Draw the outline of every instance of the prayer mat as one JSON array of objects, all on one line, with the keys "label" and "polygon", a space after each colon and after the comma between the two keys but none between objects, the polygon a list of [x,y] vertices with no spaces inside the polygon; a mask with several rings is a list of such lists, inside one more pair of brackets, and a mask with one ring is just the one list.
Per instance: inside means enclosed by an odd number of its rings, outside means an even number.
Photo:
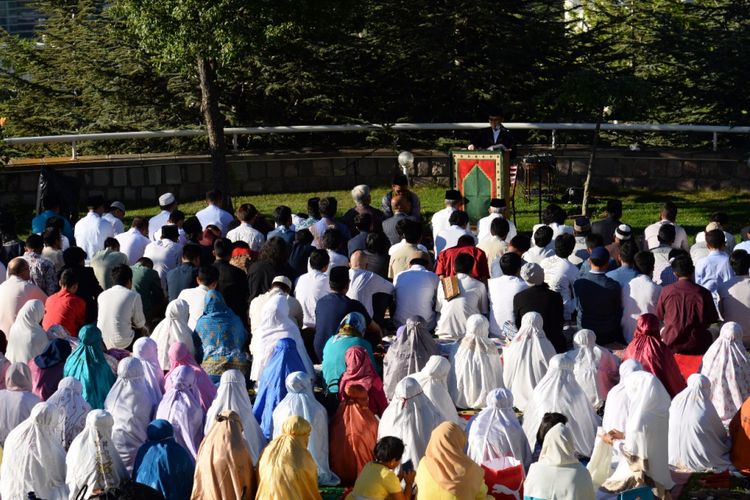
[{"label": "prayer mat", "polygon": [[703,355],[693,355],[673,354],[683,377],[686,381],[689,376],[698,372],[701,366]]}]

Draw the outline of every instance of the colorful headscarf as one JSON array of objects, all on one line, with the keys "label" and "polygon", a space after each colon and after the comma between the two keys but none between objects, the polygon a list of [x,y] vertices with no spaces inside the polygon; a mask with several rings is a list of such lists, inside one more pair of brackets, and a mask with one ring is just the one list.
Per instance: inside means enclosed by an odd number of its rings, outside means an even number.
[{"label": "colorful headscarf", "polygon": [[373,452],[377,439],[379,421],[368,407],[368,394],[365,388],[355,383],[350,383],[339,393],[343,395],[343,400],[331,422],[329,439],[330,459],[331,470],[341,479],[341,484],[345,486],[352,486],[366,464],[373,460]]},{"label": "colorful headscarf", "polygon": [[192,491],[195,467],[193,459],[186,449],[175,441],[173,425],[164,419],[157,419],[150,423],[146,429],[147,437],[146,443],[140,448],[136,457],[133,473],[134,480],[157,490],[167,499],[189,499]]},{"label": "colorful headscarf", "polygon": [[83,387],[83,397],[93,409],[103,409],[106,396],[117,378],[110,368],[104,356],[102,336],[101,330],[94,324],[83,325],[79,332],[80,344],[68,358],[65,364],[64,373],[65,377],[71,376],[80,381]]},{"label": "colorful headscarf", "polygon": [[338,335],[353,336],[357,336],[362,337],[366,329],[366,324],[364,316],[358,312],[351,312],[346,315],[339,324]]},{"label": "colorful headscarf", "polygon": [[169,356],[171,369],[165,376],[165,391],[167,392],[171,389],[173,381],[172,375],[176,369],[182,366],[188,366],[193,372],[196,386],[199,393],[200,403],[204,413],[208,410],[216,395],[217,389],[201,366],[197,364],[194,357],[186,345],[180,342],[172,344],[169,350]]},{"label": "colorful headscarf", "polygon": [[346,352],[345,356],[346,368],[339,382],[339,389],[338,393],[341,400],[345,399],[346,387],[353,384],[363,387],[368,392],[369,406],[370,410],[376,415],[381,416],[388,403],[384,392],[382,380],[375,370],[369,354],[366,349],[360,346],[352,346]]}]

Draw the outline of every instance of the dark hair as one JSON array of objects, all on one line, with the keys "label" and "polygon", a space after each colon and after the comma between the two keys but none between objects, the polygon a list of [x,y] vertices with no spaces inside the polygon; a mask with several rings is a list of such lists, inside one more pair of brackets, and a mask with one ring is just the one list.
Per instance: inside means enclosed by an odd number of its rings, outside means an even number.
[{"label": "dark hair", "polygon": [[660,244],[665,244],[670,245],[675,242],[676,234],[676,229],[674,225],[666,223],[661,225],[658,231],[657,237]]},{"label": "dark hair", "polygon": [[594,248],[604,246],[603,242],[603,238],[601,234],[596,233],[592,233],[587,235],[585,239],[586,247],[588,250],[592,250]]},{"label": "dark hair", "polygon": [[365,249],[369,252],[374,254],[383,255],[387,255],[389,244],[388,240],[384,233],[380,232],[372,232],[367,235],[365,242]]},{"label": "dark hair", "polygon": [[134,228],[140,231],[147,227],[147,223],[146,219],[142,217],[137,216],[132,219],[131,226],[131,228]]},{"label": "dark hair", "polygon": [[45,210],[54,210],[60,208],[60,200],[56,195],[52,194],[46,194],[42,201],[42,205]]},{"label": "dark hair", "polygon": [[330,258],[326,250],[318,249],[314,249],[310,255],[309,260],[310,267],[315,270],[322,272],[324,268],[330,264]]},{"label": "dark hair", "polygon": [[126,286],[128,282],[132,281],[133,274],[132,270],[127,264],[121,264],[114,267],[111,272],[113,280],[117,285]]},{"label": "dark hair", "polygon": [[[595,258],[591,255],[589,259],[592,265],[596,265],[598,267],[602,267],[606,266],[609,262],[609,258],[603,259]],[[598,248],[600,247],[595,247]]]},{"label": "dark hair", "polygon": [[55,228],[62,232],[64,228],[64,221],[62,217],[58,216],[52,216],[47,219],[45,226],[47,228]]},{"label": "dark hair", "polygon": [[652,275],[654,270],[655,264],[655,257],[651,252],[647,251],[641,251],[636,254],[634,258],[634,264],[635,268],[639,273],[650,276]]},{"label": "dark hair", "polygon": [[73,246],[63,251],[63,260],[66,267],[76,267],[80,265],[84,262],[87,256],[85,251],[79,247]]},{"label": "dark hair", "polygon": [[171,211],[168,218],[168,222],[177,223],[185,220],[185,213],[180,210],[176,209],[176,210]]},{"label": "dark hair", "polygon": [[213,250],[214,254],[217,259],[230,259],[232,254],[233,246],[231,240],[224,238],[216,238],[213,244]]},{"label": "dark hair", "polygon": [[531,245],[531,241],[528,236],[518,234],[512,238],[510,242],[510,245],[518,250],[522,253],[524,253],[530,249]]},{"label": "dark hair", "polygon": [[321,216],[333,219],[336,215],[337,209],[337,202],[336,198],[332,197],[323,197],[319,202],[319,207]]},{"label": "dark hair", "polygon": [[408,179],[405,175],[401,174],[398,174],[393,177],[392,181],[392,185],[401,186],[408,186]]},{"label": "dark hair", "polygon": [[551,227],[545,225],[541,225],[534,233],[534,242],[535,246],[544,248],[551,243],[553,235],[553,231]]},{"label": "dark hair", "polygon": [[305,228],[306,229],[301,229],[296,231],[295,236],[295,242],[300,244],[307,245],[311,244],[314,240],[312,234],[309,229]]},{"label": "dark hair", "polygon": [[375,461],[379,462],[381,464],[395,460],[401,460],[405,449],[403,441],[396,437],[390,436],[386,436],[377,441],[373,452]]},{"label": "dark hair", "polygon": [[201,256],[201,249],[199,245],[193,244],[188,244],[183,247],[182,252],[182,258],[191,261]]},{"label": "dark hair", "polygon": [[307,203],[307,207],[308,215],[315,219],[320,219],[320,209],[319,205],[320,199],[319,197],[313,197],[308,199]]},{"label": "dark hair", "polygon": [[337,266],[330,269],[329,280],[329,286],[332,291],[340,292],[347,288],[350,282],[349,273],[349,269],[344,266]]},{"label": "dark hair", "polygon": [[343,234],[338,228],[330,227],[324,231],[322,240],[324,248],[336,251],[340,250],[345,241]]},{"label": "dark hair", "polygon": [[467,213],[461,210],[454,210],[449,217],[449,224],[451,225],[464,226],[469,223],[469,217]]},{"label": "dark hair", "polygon": [[147,257],[140,257],[136,262],[136,264],[146,268],[153,269],[154,265],[153,260]]},{"label": "dark hair", "polygon": [[620,243],[620,260],[625,263],[632,264],[635,256],[638,251],[637,246],[631,238],[630,240],[626,240]]},{"label": "dark hair", "polygon": [[559,206],[555,204],[551,204],[544,208],[542,215],[542,222],[546,225],[553,223],[556,223],[561,225],[564,224],[566,216],[566,212]]},{"label": "dark hair", "polygon": [[421,241],[422,235],[422,226],[420,222],[409,219],[405,219],[405,223],[402,227],[403,231],[403,236],[406,241],[411,244],[417,244]]},{"label": "dark hair", "polygon": [[211,202],[213,203],[217,203],[221,201],[223,197],[223,193],[219,190],[210,190],[206,192],[206,199]]},{"label": "dark hair", "polygon": [[726,241],[725,236],[723,231],[718,229],[717,229],[706,232],[705,239],[707,246],[713,249],[722,249],[726,245]]},{"label": "dark hair", "polygon": [[182,228],[185,233],[186,237],[191,240],[199,239],[202,237],[203,229],[202,225],[197,217],[193,216],[186,219],[183,223]]},{"label": "dark hair", "polygon": [[237,219],[243,222],[249,223],[258,215],[258,211],[254,205],[249,203],[244,204],[240,205],[236,212]]},{"label": "dark hair", "polygon": [[168,224],[161,227],[161,237],[162,239],[166,238],[173,241],[177,241],[179,237],[179,229],[176,225],[172,224]]},{"label": "dark hair", "polygon": [[669,253],[668,255],[668,259],[673,259],[681,256],[690,257],[690,254],[686,251],[680,248],[672,248]]},{"label": "dark hair", "polygon": [[666,201],[662,206],[660,212],[666,219],[673,222],[676,218],[677,214],[677,208],[675,204],[670,201]]},{"label": "dark hair", "polygon": [[372,225],[372,217],[369,213],[365,212],[366,213],[358,213],[354,218],[354,225],[359,231],[364,232],[369,232]]},{"label": "dark hair", "polygon": [[201,266],[199,269],[197,278],[200,283],[206,286],[210,286],[217,282],[218,282],[220,274],[218,269],[213,266]]},{"label": "dark hair", "polygon": [[30,249],[36,253],[40,253],[42,250],[44,245],[44,241],[43,237],[38,234],[32,233],[26,238],[25,246]]},{"label": "dark hair", "polygon": [[61,234],[60,230],[54,227],[47,227],[44,231],[42,236],[44,241],[44,244],[48,246],[52,246],[61,239]]},{"label": "dark hair", "polygon": [[292,216],[292,212],[290,207],[283,205],[279,205],[274,211],[274,220],[278,225],[286,226],[290,220]]},{"label": "dark hair", "polygon": [[748,275],[750,268],[750,257],[745,250],[738,249],[733,251],[730,257],[729,262],[732,269],[737,276],[741,276]]},{"label": "dark hair", "polygon": [[111,249],[117,251],[119,251],[120,247],[120,243],[119,242],[116,238],[112,237],[107,237],[104,242],[104,248],[107,249]]},{"label": "dark hair", "polygon": [[510,228],[509,222],[503,217],[496,217],[491,221],[490,228],[490,233],[495,236],[498,236],[504,240],[507,236],[509,232]]},{"label": "dark hair", "polygon": [[712,214],[711,215],[709,221],[712,222],[716,222],[720,224],[722,227],[728,226],[727,225],[729,221],[729,215],[724,212],[716,212]]},{"label": "dark hair", "polygon": [[694,272],[694,266],[692,260],[689,256],[680,256],[673,259],[671,264],[673,273],[679,277],[687,277],[691,276]]},{"label": "dark hair", "polygon": [[499,262],[500,267],[504,275],[513,276],[517,275],[524,263],[523,259],[518,254],[511,252],[507,252],[500,257]]},{"label": "dark hair", "polygon": [[75,285],[79,283],[78,277],[75,272],[71,269],[64,269],[60,275],[59,283],[62,288],[70,288]]},{"label": "dark hair", "polygon": [[622,204],[621,200],[612,199],[607,201],[606,210],[609,215],[613,215],[619,218],[622,214]]},{"label": "dark hair", "polygon": [[568,418],[563,414],[555,412],[549,412],[544,414],[542,420],[538,429],[536,438],[537,442],[541,447],[547,434],[551,428],[558,424],[567,424]]},{"label": "dark hair", "polygon": [[88,196],[86,203],[87,208],[92,209],[97,209],[103,207],[105,204],[105,200],[103,196],[99,195]]},{"label": "dark hair", "polygon": [[555,255],[561,258],[566,259],[573,253],[576,244],[576,240],[574,236],[568,233],[564,233],[559,235],[555,238]]},{"label": "dark hair", "polygon": [[455,257],[454,264],[454,269],[456,273],[470,274],[473,268],[475,260],[471,254],[464,253],[460,253]]}]

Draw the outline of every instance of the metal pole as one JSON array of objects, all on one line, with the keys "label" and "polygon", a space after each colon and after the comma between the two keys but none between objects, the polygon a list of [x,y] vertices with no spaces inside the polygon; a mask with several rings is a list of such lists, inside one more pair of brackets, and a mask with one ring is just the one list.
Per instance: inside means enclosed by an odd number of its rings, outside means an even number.
[{"label": "metal pole", "polygon": [[77,160],[77,150],[76,141],[72,141],[71,146],[71,159],[75,160],[76,158]]},{"label": "metal pole", "polygon": [[713,132],[713,150],[715,153],[718,149],[718,134],[717,132]]},{"label": "metal pole", "polygon": [[551,145],[553,149],[556,147],[556,130],[554,129],[552,130],[551,141]]},{"label": "metal pole", "polygon": [[238,136],[237,134],[233,134],[232,137],[232,141],[233,151],[237,152],[238,150]]}]

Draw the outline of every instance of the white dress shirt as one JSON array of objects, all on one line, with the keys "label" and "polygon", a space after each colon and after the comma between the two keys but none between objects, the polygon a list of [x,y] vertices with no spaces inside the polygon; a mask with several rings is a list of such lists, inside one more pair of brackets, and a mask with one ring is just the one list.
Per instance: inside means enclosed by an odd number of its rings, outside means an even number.
[{"label": "white dress shirt", "polygon": [[303,315],[303,328],[315,328],[315,313],[317,302],[322,298],[330,293],[329,282],[329,278],[326,273],[316,270],[310,270],[309,272],[302,275],[298,278],[295,287],[295,295],[302,307]]},{"label": "white dress shirt", "polygon": [[551,290],[558,292],[562,296],[564,308],[564,317],[565,321],[570,321],[576,308],[576,302],[573,288],[573,284],[578,278],[579,271],[577,267],[566,259],[553,255],[542,260],[540,264],[544,272],[544,280]]},{"label": "white dress shirt", "polygon": [[[480,243],[485,239],[491,237],[491,224],[494,219],[504,217],[500,214],[496,213],[492,213],[487,216],[482,218],[478,222],[478,231],[477,238]],[[517,229],[514,223],[510,219],[506,219],[509,225],[509,231],[504,241],[509,241],[517,235]]]},{"label": "white dress shirt", "polygon": [[662,273],[666,268],[670,267],[669,254],[673,247],[666,246],[659,246],[649,251],[654,255],[655,261],[653,276],[653,281],[657,284],[662,285]]},{"label": "white dress shirt", "polygon": [[655,284],[649,276],[642,274],[630,280],[628,284],[621,289],[621,298],[623,309],[621,324],[625,340],[629,343],[632,339],[639,316],[646,313],[650,313],[655,314],[657,304],[662,288],[660,285]]},{"label": "white dress shirt", "polygon": [[[410,245],[404,238],[398,243],[389,247],[388,251],[388,255],[391,256],[395,255],[398,251],[405,247]],[[420,243],[417,244],[417,249],[422,251],[428,254],[429,251],[425,246]]]},{"label": "white dress shirt", "polygon": [[154,216],[149,220],[149,224],[148,231],[149,237],[152,241],[156,241],[155,235],[156,231],[161,229],[161,227],[167,224],[171,212],[165,210],[161,210],[160,213]]},{"label": "white dress shirt", "polygon": [[532,263],[541,264],[542,261],[547,258],[555,255],[554,249],[549,246],[544,247],[532,246],[528,251],[524,253],[522,257],[525,262]]},{"label": "white dress shirt", "polygon": [[250,303],[248,312],[248,316],[250,323],[251,334],[253,334],[261,322],[263,308],[270,298],[280,295],[285,298],[289,309],[289,317],[301,330],[303,323],[303,311],[300,303],[298,299],[291,295],[287,294],[279,288],[273,286],[269,291],[254,298]]},{"label": "white dress shirt", "polygon": [[721,284],[718,289],[719,299],[719,309],[724,320],[736,322],[742,326],[745,346],[750,346],[750,276],[745,275],[743,276],[735,276],[728,281]]},{"label": "white dress shirt", "polygon": [[671,224],[675,226],[675,239],[672,245],[673,248],[680,248],[686,251],[689,251],[689,247],[687,235],[685,229],[681,226],[666,220],[661,220],[646,227],[644,231],[644,239],[649,250],[659,247],[658,234],[660,227],[664,224]]},{"label": "white dress shirt", "polygon": [[208,206],[195,214],[204,229],[211,224],[216,225],[221,231],[222,236],[226,236],[229,226],[234,219],[234,217],[228,212],[220,208],[213,204],[209,204]]},{"label": "white dress shirt", "polygon": [[437,336],[457,338],[462,337],[466,331],[466,324],[469,317],[474,314],[481,314],[486,315],[489,311],[489,302],[486,286],[482,282],[462,273],[456,273],[460,292],[458,296],[449,301],[445,300],[442,284],[437,285],[437,296],[436,311],[440,313],[435,332]]},{"label": "white dress shirt", "polygon": [[435,323],[435,309],[436,294],[440,281],[439,277],[434,272],[427,270],[423,265],[412,265],[408,269],[397,274],[394,279],[394,294],[395,308],[394,319],[398,325],[403,325],[409,317],[420,316],[425,320],[429,330],[433,330]]},{"label": "white dress shirt", "polygon": [[115,236],[120,234],[124,232],[124,226],[122,221],[111,213],[112,212],[107,212],[101,217],[112,225]]},{"label": "white dress shirt", "polygon": [[436,242],[438,237],[439,233],[446,229],[448,229],[450,226],[449,220],[450,216],[456,209],[453,207],[448,206],[436,212],[433,216],[431,220],[432,232],[433,238],[433,242]]},{"label": "white dress shirt", "polygon": [[97,327],[102,331],[102,336],[107,349],[116,348],[125,349],[132,343],[134,336],[134,328],[141,328],[146,324],[140,294],[121,285],[116,285],[111,288],[102,292],[97,299],[98,307]]},{"label": "white dress shirt", "polygon": [[357,300],[364,305],[370,317],[373,317],[373,310],[372,297],[377,293],[393,294],[394,288],[392,283],[378,275],[364,269],[349,269],[350,284],[346,295],[352,299]]},{"label": "white dress shirt", "polygon": [[115,237],[120,244],[120,251],[127,255],[129,265],[132,266],[144,255],[145,248],[151,241],[148,237],[144,236],[141,232],[134,228],[132,228],[125,232],[120,234]]},{"label": "white dress shirt", "polygon": [[232,242],[243,241],[248,244],[253,251],[258,252],[266,241],[265,236],[246,222],[242,222],[239,226],[227,233],[226,237],[232,241]]},{"label": "white dress shirt", "polygon": [[[435,240],[435,253],[436,257],[443,250],[455,247],[462,236],[469,235],[473,237],[473,233],[467,228],[463,228],[456,225],[452,225],[441,231],[437,236]],[[475,241],[476,244],[476,237],[474,237]]]},{"label": "white dress shirt", "polygon": [[721,284],[729,281],[734,275],[729,263],[729,256],[718,250],[710,250],[709,254],[695,264],[695,283],[702,286],[710,291],[714,299],[714,302],[718,309],[719,298],[718,289]]},{"label": "white dress shirt", "polygon": [[524,280],[517,276],[512,276],[502,275],[499,277],[488,280],[488,291],[490,307],[490,325],[489,329],[491,336],[497,337],[501,336],[503,324],[508,321],[515,325],[515,318],[513,308],[513,300],[516,294],[528,288],[528,284]]},{"label": "white dress shirt", "polygon": [[30,281],[23,280],[17,276],[9,276],[0,286],[0,329],[7,337],[21,307],[29,300],[37,299],[46,302],[47,296],[41,289]]},{"label": "white dress shirt", "polygon": [[87,254],[86,263],[88,263],[95,253],[103,249],[106,238],[114,236],[114,230],[111,224],[93,211],[89,211],[87,215],[76,223],[74,230],[74,234],[77,246],[83,249]]},{"label": "white dress shirt", "polygon": [[196,287],[184,289],[179,293],[178,298],[188,303],[189,311],[188,325],[192,331],[194,330],[198,320],[203,314],[205,306],[205,297],[211,289],[204,285],[199,285]]},{"label": "white dress shirt", "polygon": [[167,273],[178,266],[181,262],[182,250],[182,245],[167,239],[163,239],[149,243],[144,252],[144,257],[150,258],[153,262],[153,268],[159,275],[163,290],[167,292]]},{"label": "white dress shirt", "polygon": [[327,252],[329,256],[329,265],[326,274],[330,276],[330,270],[336,267],[349,267],[349,260],[346,256],[339,253],[333,250],[327,249]]},{"label": "white dress shirt", "polygon": [[[183,228],[179,226],[178,231],[178,243],[182,244],[183,246],[188,244],[189,241]],[[154,234],[154,241],[158,241],[162,239],[162,230],[160,227]],[[172,226],[173,224],[168,222],[166,225]]]},{"label": "white dress shirt", "polygon": [[586,243],[586,236],[575,236],[576,242],[572,253],[568,258],[569,262],[570,262],[578,268],[580,268],[583,263],[584,262],[589,259],[590,255]]}]

